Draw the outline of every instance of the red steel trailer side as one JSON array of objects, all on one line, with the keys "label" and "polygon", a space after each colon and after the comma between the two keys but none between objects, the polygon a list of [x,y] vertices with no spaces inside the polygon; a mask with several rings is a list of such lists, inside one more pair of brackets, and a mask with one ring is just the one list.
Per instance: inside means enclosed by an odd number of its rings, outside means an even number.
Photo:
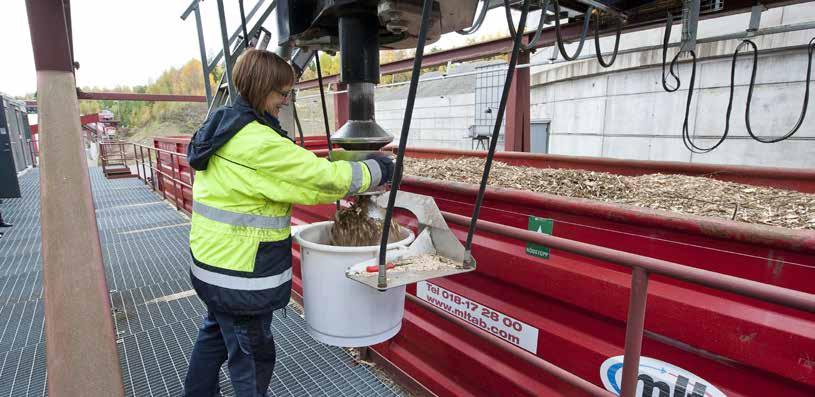
[{"label": "red steel trailer side", "polygon": [[[408,292],[480,329],[610,391],[617,391],[632,270],[615,264],[554,249],[532,246],[507,236],[480,231],[475,236],[473,254],[478,261],[478,271],[410,286]],[[661,396],[736,396],[769,395],[809,396],[815,394],[815,314],[654,274],[650,279],[640,371],[641,385]],[[809,293],[815,293],[811,280],[815,274],[815,232],[775,228],[508,189],[488,189],[480,220],[524,230],[550,225],[554,236],[596,245]],[[388,342],[373,347],[375,351],[437,395],[530,395],[582,395],[578,390],[559,381],[408,300],[402,331]],[[631,175],[656,172],[698,175],[712,174],[718,179],[815,192],[815,175],[813,171],[630,161],[500,152],[495,159],[519,165],[589,169]],[[406,176],[401,189],[434,197],[442,211],[469,217],[478,187]],[[294,207],[292,221],[299,224],[325,220],[333,215],[334,205]],[[482,156],[484,152],[410,150],[408,157]],[[294,290],[302,294],[298,252],[295,246]],[[188,175],[184,159],[171,161],[167,155],[163,162],[180,166],[175,175]],[[466,226],[450,223],[459,239],[466,239]],[[416,223],[404,212],[397,217],[405,224]],[[187,187],[180,188],[188,212]],[[172,190],[173,182],[169,179],[162,184]]]}]

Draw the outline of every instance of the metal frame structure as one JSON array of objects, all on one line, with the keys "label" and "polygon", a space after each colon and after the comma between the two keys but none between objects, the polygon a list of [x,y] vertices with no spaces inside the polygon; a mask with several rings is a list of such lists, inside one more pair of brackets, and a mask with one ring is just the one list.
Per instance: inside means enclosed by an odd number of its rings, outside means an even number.
[{"label": "metal frame structure", "polygon": [[206,54],[206,48],[203,33],[203,29],[199,4],[201,0],[193,0],[189,7],[184,11],[180,17],[182,20],[186,20],[190,13],[194,11],[199,44],[199,48],[202,66],[202,71],[204,78],[204,84],[206,99],[208,105],[212,99],[211,85],[210,87],[209,77],[210,73],[209,64]]}]

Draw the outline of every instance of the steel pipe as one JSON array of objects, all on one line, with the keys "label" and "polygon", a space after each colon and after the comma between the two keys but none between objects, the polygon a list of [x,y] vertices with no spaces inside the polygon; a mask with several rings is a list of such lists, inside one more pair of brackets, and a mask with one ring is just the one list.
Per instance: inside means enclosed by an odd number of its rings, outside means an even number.
[{"label": "steel pipe", "polygon": [[227,103],[232,103],[235,99],[237,92],[233,84],[232,71],[233,65],[231,61],[230,44],[227,34],[227,30],[225,18],[225,14],[223,0],[217,0],[219,18],[222,42],[223,47],[222,51],[224,55],[225,63],[224,75],[227,83],[229,98]]},{"label": "steel pipe", "polygon": [[[80,91],[77,96],[79,100],[110,100],[133,101],[149,101],[172,102],[206,102],[206,97],[197,95],[154,94],[128,93],[102,92],[88,92]],[[88,121],[88,122],[99,121],[98,119]],[[87,122],[83,119],[83,124]]]},{"label": "steel pipe", "polygon": [[644,329],[645,313],[647,300],[648,278],[647,272],[642,267],[634,267],[632,273],[630,296],[626,326],[623,369],[621,387],[621,397],[635,397],[635,393],[637,389],[637,383],[639,371],[639,365]]},{"label": "steel pipe", "polygon": [[203,29],[200,12],[200,7],[195,7],[195,18],[199,42],[199,48],[202,65],[205,92],[207,104],[210,104],[212,100],[212,96],[211,87],[209,79],[209,75],[210,73],[207,60],[205,42],[204,40]]},{"label": "steel pipe", "polygon": [[[718,273],[663,260],[643,256],[562,238],[538,233],[482,220],[476,225],[480,230],[573,253],[579,255],[629,267],[639,267],[651,273],[659,274],[701,285],[809,312],[815,312],[815,295],[803,292]],[[470,225],[470,219],[464,216],[447,212],[442,212],[445,219],[449,222],[467,227]]]}]

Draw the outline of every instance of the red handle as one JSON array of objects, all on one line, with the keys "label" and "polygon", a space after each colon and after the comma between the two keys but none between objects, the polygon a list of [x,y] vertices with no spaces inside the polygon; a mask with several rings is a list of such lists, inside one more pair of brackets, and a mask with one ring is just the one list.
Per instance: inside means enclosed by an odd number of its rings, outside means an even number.
[{"label": "red handle", "polygon": [[[377,265],[366,266],[366,272],[378,272],[379,266]],[[395,268],[395,265],[392,263],[388,263],[386,266],[388,270]]]}]

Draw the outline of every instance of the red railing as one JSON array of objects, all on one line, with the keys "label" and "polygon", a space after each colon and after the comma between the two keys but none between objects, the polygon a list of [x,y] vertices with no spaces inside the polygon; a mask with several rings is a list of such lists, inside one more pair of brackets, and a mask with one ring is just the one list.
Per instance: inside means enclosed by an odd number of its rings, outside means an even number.
[{"label": "red railing", "polygon": [[[623,396],[633,396],[636,390],[645,323],[645,316],[650,276],[654,274],[748,297],[792,309],[815,314],[815,294],[685,265],[671,261],[631,253],[565,238],[550,236],[486,220],[479,220],[478,230],[505,238],[541,245],[595,260],[631,268],[630,291],[625,329],[624,358],[621,387]],[[163,148],[133,144],[134,153],[141,153],[136,159],[138,176],[155,190],[160,190],[165,199],[172,200],[178,209],[189,213],[191,209],[191,193],[193,174],[190,170],[185,158],[187,140],[182,138],[156,139],[155,145]],[[477,336],[489,345],[502,351],[589,395],[614,395],[596,384],[516,346],[502,341],[458,318],[410,294],[407,299],[413,307],[431,313],[459,327],[455,329]],[[329,216],[318,206],[312,212],[306,207],[296,211],[294,219],[309,222]],[[453,226],[468,226],[470,218],[446,211],[443,216]],[[531,384],[520,381],[514,386],[532,395],[540,394],[540,390]],[[302,288],[301,280],[295,279],[295,290]],[[295,251],[295,259],[299,263],[299,256]],[[376,346],[373,350],[381,350],[383,346]],[[803,380],[805,384],[811,381]]]}]

